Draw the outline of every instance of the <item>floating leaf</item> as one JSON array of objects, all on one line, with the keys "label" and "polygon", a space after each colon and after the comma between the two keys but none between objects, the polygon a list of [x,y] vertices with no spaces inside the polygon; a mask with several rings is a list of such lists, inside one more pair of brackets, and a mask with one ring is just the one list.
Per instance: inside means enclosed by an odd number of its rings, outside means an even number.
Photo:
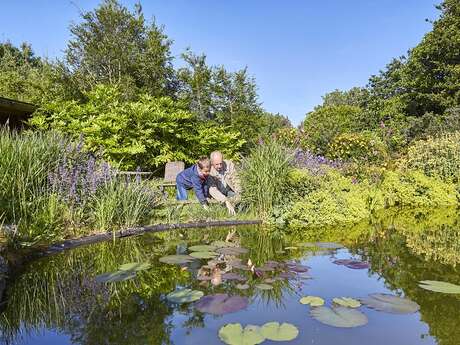
[{"label": "floating leaf", "polygon": [[225,343],[231,345],[254,345],[262,343],[266,338],[260,333],[260,327],[252,325],[248,325],[244,328],[239,324],[235,323],[233,324],[228,324],[220,328],[218,335],[221,340]]},{"label": "floating leaf", "polygon": [[289,246],[284,248],[286,250],[295,250],[299,248],[294,246],[293,246]]},{"label": "floating leaf", "polygon": [[344,265],[347,267],[351,269],[367,269],[371,266],[368,263],[364,262],[357,262],[359,261],[351,263]]},{"label": "floating leaf", "polygon": [[341,244],[336,243],[332,242],[317,242],[314,244],[318,247],[326,249],[340,249],[345,247]]},{"label": "floating leaf", "polygon": [[95,280],[99,283],[110,283],[124,281],[131,279],[136,277],[136,272],[134,271],[120,271],[122,270],[118,271],[106,273],[96,276]]},{"label": "floating leaf", "polygon": [[262,283],[255,285],[256,288],[262,290],[269,290],[273,289],[273,286],[268,284]]},{"label": "floating leaf", "polygon": [[175,291],[174,291],[170,293],[166,296],[169,301],[175,303],[188,303],[193,302],[200,299],[205,294],[201,291],[188,289],[183,289]]},{"label": "floating leaf", "polygon": [[296,273],[292,272],[281,272],[279,275],[280,278],[287,279],[293,279],[297,277]]},{"label": "floating leaf", "polygon": [[247,265],[240,263],[232,263],[230,264],[233,268],[249,271],[250,269]]},{"label": "floating leaf", "polygon": [[220,248],[216,249],[216,252],[220,254],[229,255],[236,255],[245,254],[249,252],[248,249],[240,247],[222,247],[224,248]]},{"label": "floating leaf", "polygon": [[170,255],[162,257],[159,260],[160,262],[168,264],[183,264],[192,262],[195,258],[192,257],[188,255]]},{"label": "floating leaf", "polygon": [[188,248],[189,251],[196,252],[211,252],[216,250],[217,248],[216,246],[210,245],[196,245]]},{"label": "floating leaf", "polygon": [[222,275],[222,279],[227,280],[231,280],[246,281],[247,279],[247,278],[239,274],[230,272],[229,273],[225,273]]},{"label": "floating leaf", "polygon": [[417,312],[419,309],[419,305],[411,300],[388,294],[374,293],[376,294],[370,294],[369,297],[361,299],[361,303],[372,309],[384,312],[396,314],[408,314]]},{"label": "floating leaf", "polygon": [[124,271],[140,271],[148,269],[152,266],[151,265],[150,263],[126,263],[128,264],[124,264],[119,267],[119,270]]},{"label": "floating leaf", "polygon": [[298,273],[303,273],[308,272],[309,268],[308,266],[300,265],[301,264],[297,264],[291,265],[293,264],[288,264],[288,269],[291,271]]},{"label": "floating leaf", "polygon": [[292,325],[293,324],[285,323],[281,324],[277,322],[268,322],[261,327],[260,332],[266,339],[274,341],[290,341],[296,338],[299,332],[296,326]]},{"label": "floating leaf", "polygon": [[264,278],[264,283],[270,284],[274,283],[279,279],[273,278],[266,278],[265,280]]},{"label": "floating leaf", "polygon": [[219,240],[212,242],[211,245],[217,247],[217,248],[230,247],[237,247],[238,245],[232,242],[228,242]]},{"label": "floating leaf", "polygon": [[298,301],[302,304],[309,305],[313,307],[321,306],[324,305],[325,300],[320,297],[314,296],[306,296],[304,297],[303,297]]},{"label": "floating leaf", "polygon": [[348,328],[362,326],[367,324],[368,320],[365,314],[357,310],[344,307],[337,307],[329,308],[324,306],[320,306],[311,309],[310,313],[312,317],[324,324],[335,327]]},{"label": "floating leaf", "polygon": [[247,284],[237,284],[236,287],[237,289],[244,290],[249,289],[250,286]]},{"label": "floating leaf", "polygon": [[247,307],[248,303],[248,299],[246,297],[238,296],[230,296],[227,294],[216,294],[214,295],[208,295],[204,297],[197,301],[195,305],[198,310],[202,312],[217,315],[221,315],[238,311]]},{"label": "floating leaf", "polygon": [[335,304],[343,306],[343,307],[356,308],[360,307],[361,305],[360,301],[357,300],[352,298],[346,297],[342,297],[340,298],[333,298],[333,301]]},{"label": "floating leaf", "polygon": [[190,253],[190,256],[194,258],[203,259],[210,259],[215,257],[218,256],[218,253],[209,251],[196,251],[198,252],[194,252]]},{"label": "floating leaf", "polygon": [[369,264],[365,262],[356,260],[348,259],[341,259],[333,261],[334,264],[339,265],[343,265],[349,268],[354,269],[365,269],[369,268]]},{"label": "floating leaf", "polygon": [[439,281],[424,280],[426,281],[421,281],[419,282],[419,286],[424,289],[435,292],[438,292],[452,294],[460,294],[460,286],[451,283]]}]

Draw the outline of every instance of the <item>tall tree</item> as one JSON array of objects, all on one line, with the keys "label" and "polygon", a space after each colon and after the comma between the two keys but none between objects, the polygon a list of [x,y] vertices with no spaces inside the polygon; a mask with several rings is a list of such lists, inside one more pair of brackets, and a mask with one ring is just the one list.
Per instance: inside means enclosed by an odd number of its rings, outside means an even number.
[{"label": "tall tree", "polygon": [[171,42],[164,33],[162,28],[151,22],[146,21],[140,4],[136,4],[133,13],[116,0],[105,0],[95,10],[87,12],[81,14],[82,19],[81,23],[71,25],[70,30],[72,37],[66,50],[66,60],[79,88],[83,91],[89,91],[96,85],[101,83],[119,85],[127,97],[131,97],[139,91],[146,92],[154,96],[171,95],[174,90],[174,71],[172,65],[172,57],[170,51]]}]

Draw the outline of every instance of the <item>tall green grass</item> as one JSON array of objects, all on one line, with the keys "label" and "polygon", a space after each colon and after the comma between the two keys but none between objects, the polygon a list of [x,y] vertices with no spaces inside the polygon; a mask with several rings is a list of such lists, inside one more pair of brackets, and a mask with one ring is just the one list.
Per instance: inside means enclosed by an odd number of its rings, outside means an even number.
[{"label": "tall green grass", "polygon": [[[8,225],[11,232],[20,232],[27,237],[40,237],[40,232],[49,230],[46,225],[55,226],[57,221],[56,213],[59,207],[47,189],[47,180],[49,172],[55,169],[62,153],[65,142],[64,138],[58,134],[51,132],[44,133],[38,132],[27,132],[19,133],[10,131],[5,128],[0,128],[0,224]],[[43,219],[44,212],[50,215],[49,222]]]},{"label": "tall green grass", "polygon": [[292,169],[291,164],[293,157],[283,146],[276,141],[271,141],[259,145],[250,153],[248,157],[244,158],[242,164],[242,174],[241,172],[243,190],[242,199],[243,204],[255,212],[263,219],[268,219],[272,213],[274,207],[284,199],[283,191],[287,181],[289,173]]},{"label": "tall green grass", "polygon": [[82,144],[73,144],[60,134],[49,132],[13,132],[0,127],[0,228],[13,245],[29,245],[52,242],[66,238],[84,235],[99,230],[107,231],[144,224],[150,220],[152,211],[158,204],[160,194],[157,187],[147,181],[121,179],[116,177],[114,171],[105,163],[97,160],[89,154],[81,151]]}]

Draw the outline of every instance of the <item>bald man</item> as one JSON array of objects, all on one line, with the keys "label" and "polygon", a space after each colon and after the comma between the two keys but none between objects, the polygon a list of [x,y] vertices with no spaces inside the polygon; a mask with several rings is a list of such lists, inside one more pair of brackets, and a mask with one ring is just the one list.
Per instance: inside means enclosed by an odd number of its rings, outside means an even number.
[{"label": "bald man", "polygon": [[240,186],[240,182],[233,162],[229,160],[224,160],[222,153],[218,151],[213,151],[210,156],[211,164],[211,170],[208,179],[209,191],[209,195],[213,198],[225,204],[230,214],[235,215],[234,203],[239,200],[241,190]]}]

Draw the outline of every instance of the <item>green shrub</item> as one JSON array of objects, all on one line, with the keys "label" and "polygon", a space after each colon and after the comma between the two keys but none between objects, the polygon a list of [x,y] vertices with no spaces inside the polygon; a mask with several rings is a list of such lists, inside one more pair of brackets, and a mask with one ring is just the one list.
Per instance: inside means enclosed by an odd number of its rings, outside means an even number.
[{"label": "green shrub", "polygon": [[429,176],[435,176],[447,181],[459,182],[460,178],[460,132],[456,132],[451,134],[446,134],[436,138],[431,137],[426,140],[417,141],[410,146],[406,156],[401,162],[403,167],[410,169],[414,169],[422,171]]},{"label": "green shrub", "polygon": [[427,176],[421,172],[417,171],[397,172],[391,170],[384,174],[383,179],[379,187],[383,194],[386,207],[397,206],[409,206],[413,207],[424,206],[430,207],[451,205],[455,205],[458,201],[458,194],[453,184],[444,182],[437,178]]},{"label": "green shrub", "polygon": [[146,95],[140,96],[138,101],[123,101],[120,91],[114,86],[99,85],[87,94],[88,102],[83,104],[73,101],[58,101],[47,104],[35,113],[30,123],[37,128],[58,130],[76,140],[83,134],[85,141],[85,148],[93,153],[102,150],[105,159],[125,169],[134,170],[139,166],[145,169],[152,169],[169,161],[180,160],[193,164],[199,156],[206,155],[215,150],[220,150],[229,158],[235,158],[244,143],[239,132],[211,121],[199,121],[197,117],[186,109],[185,105],[168,97],[157,98]]},{"label": "green shrub", "polygon": [[290,163],[292,156],[287,150],[276,141],[272,141],[258,145],[252,150],[248,157],[244,158],[242,162],[242,172],[241,176],[243,192],[242,193],[242,203],[258,214],[263,219],[267,219],[271,214],[275,205],[282,203],[285,199],[284,192],[288,177],[292,169]]},{"label": "green shrub", "polygon": [[351,182],[352,180],[341,175],[337,171],[331,170],[322,178],[319,187],[304,198],[294,203],[291,210],[287,214],[286,219],[290,226],[295,228],[304,227],[316,227],[350,223],[355,223],[370,216],[371,212],[374,208],[379,208],[381,204],[381,195],[372,193],[367,183],[360,184]]}]

